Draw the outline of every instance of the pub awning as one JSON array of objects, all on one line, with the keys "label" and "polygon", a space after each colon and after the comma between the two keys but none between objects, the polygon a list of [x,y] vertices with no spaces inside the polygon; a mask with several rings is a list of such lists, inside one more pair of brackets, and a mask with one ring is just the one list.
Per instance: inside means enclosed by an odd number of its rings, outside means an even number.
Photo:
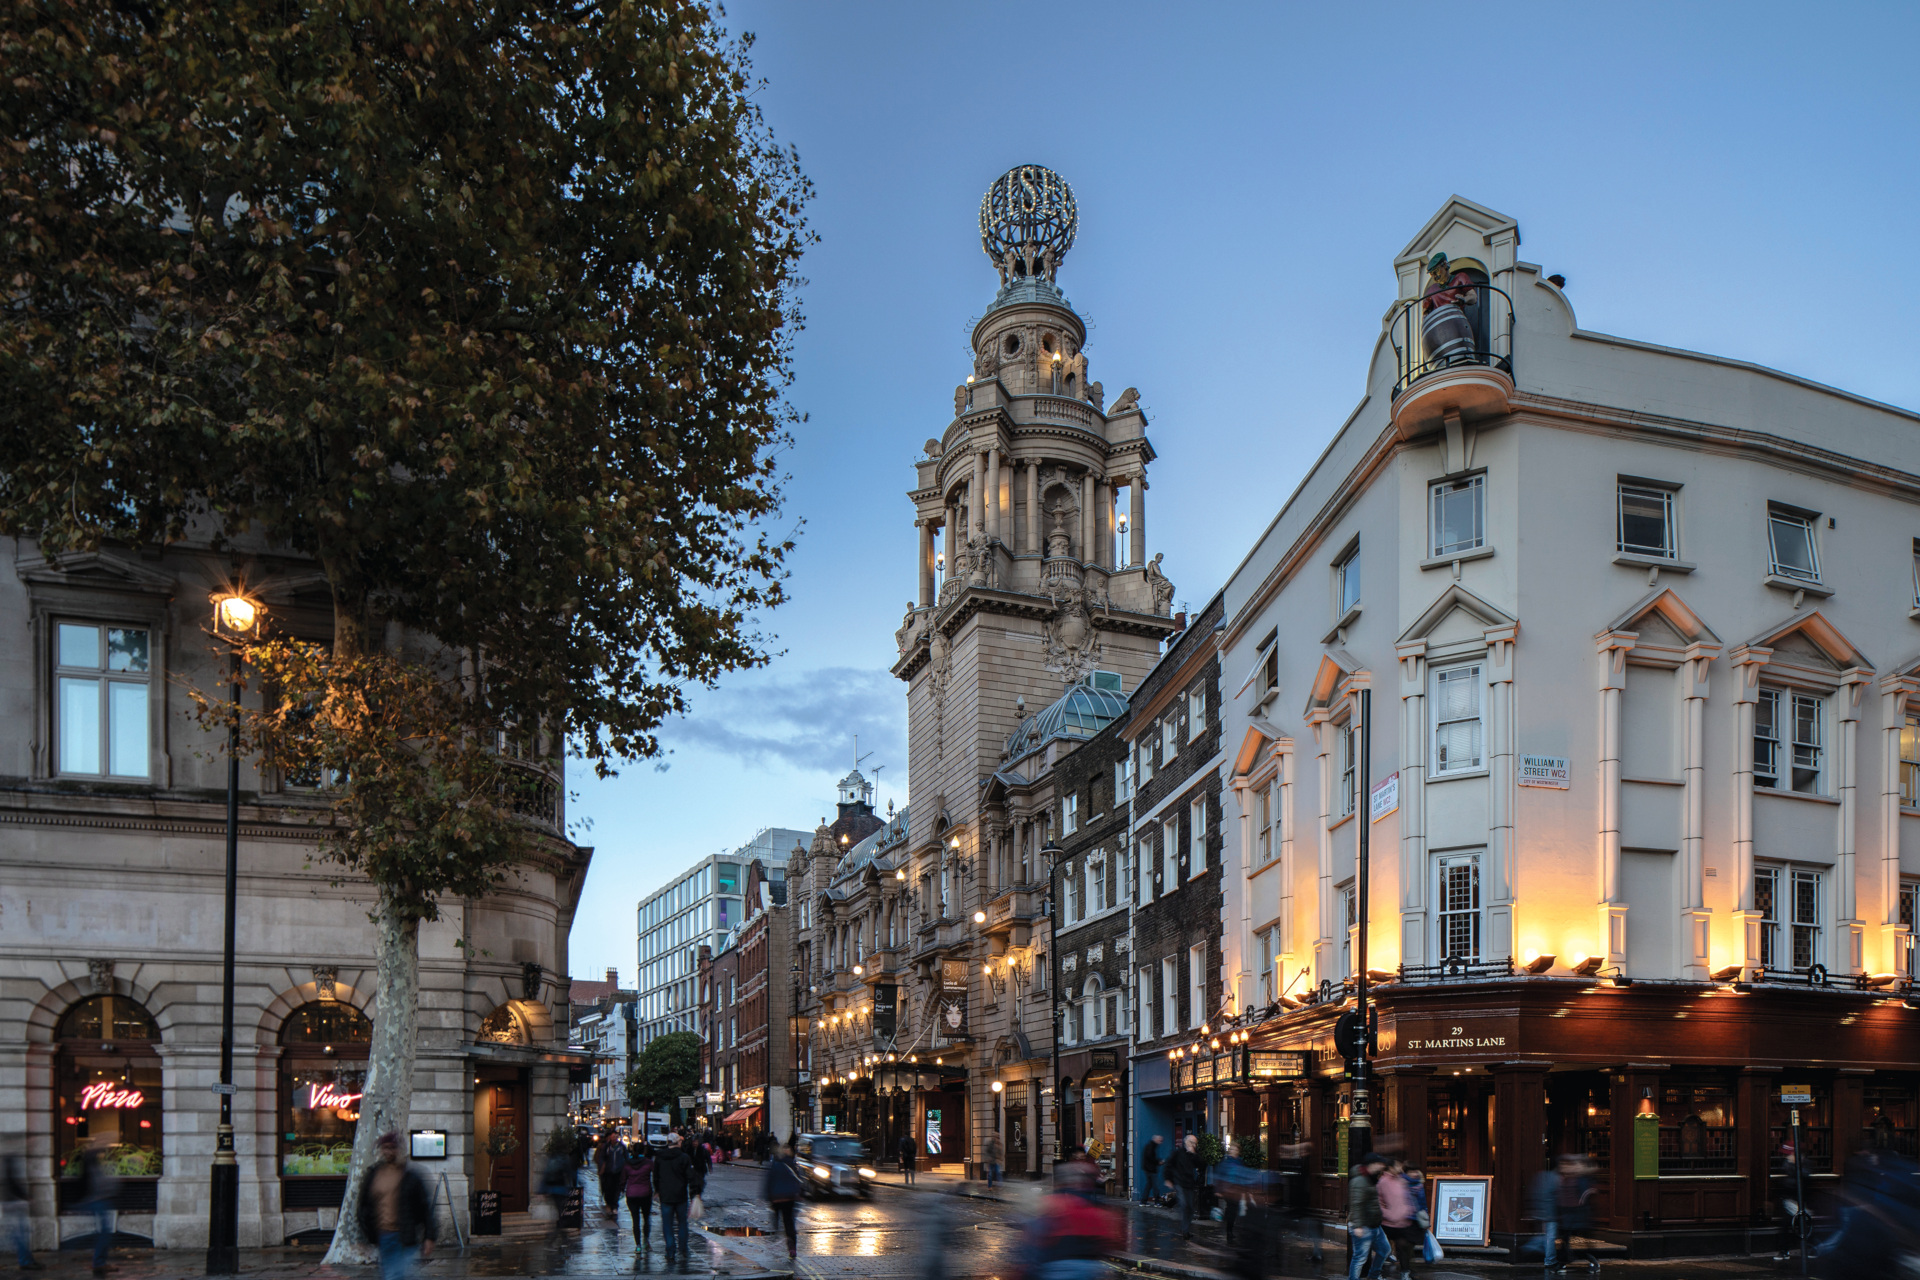
[{"label": "pub awning", "polygon": [[758,1106],[740,1108],[724,1117],[723,1123],[731,1125],[748,1122],[753,1119],[762,1108]]}]

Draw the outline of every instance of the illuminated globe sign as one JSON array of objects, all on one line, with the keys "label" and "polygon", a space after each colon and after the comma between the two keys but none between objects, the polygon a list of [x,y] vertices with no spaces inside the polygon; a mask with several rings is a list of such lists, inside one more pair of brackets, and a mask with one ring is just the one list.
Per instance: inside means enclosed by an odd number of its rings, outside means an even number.
[{"label": "illuminated globe sign", "polygon": [[980,226],[983,251],[994,261],[1004,280],[1037,276],[1053,281],[1059,262],[1073,245],[1077,226],[1077,209],[1071,187],[1056,173],[1040,165],[1021,165],[1007,171],[987,189],[980,208]]}]

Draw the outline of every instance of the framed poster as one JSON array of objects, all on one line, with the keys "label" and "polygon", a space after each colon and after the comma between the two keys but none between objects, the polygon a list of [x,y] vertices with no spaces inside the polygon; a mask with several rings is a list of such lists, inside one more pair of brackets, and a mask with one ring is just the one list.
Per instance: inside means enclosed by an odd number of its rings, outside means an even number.
[{"label": "framed poster", "polygon": [[416,1160],[438,1160],[447,1158],[447,1135],[445,1131],[429,1129],[409,1131],[409,1158]]},{"label": "framed poster", "polygon": [[1428,1180],[1432,1188],[1431,1228],[1434,1236],[1443,1246],[1448,1244],[1486,1246],[1490,1243],[1490,1176],[1448,1175],[1431,1175]]}]

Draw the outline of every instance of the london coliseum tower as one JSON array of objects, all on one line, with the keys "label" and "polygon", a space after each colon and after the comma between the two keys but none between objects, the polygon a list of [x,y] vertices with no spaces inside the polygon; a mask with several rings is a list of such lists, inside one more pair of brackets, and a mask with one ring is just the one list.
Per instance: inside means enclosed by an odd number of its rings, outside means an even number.
[{"label": "london coliseum tower", "polygon": [[[1173,631],[1172,586],[1146,551],[1146,469],[1155,456],[1135,390],[1126,389],[1108,405],[1085,354],[1086,326],[1055,281],[1078,227],[1075,200],[1065,180],[1046,168],[1024,164],[995,180],[980,205],[981,245],[1000,275],[1000,288],[972,332],[973,371],[953,392],[952,417],[915,466],[914,505],[918,593],[900,628],[896,675],[908,684],[910,820],[906,855],[895,873],[908,896],[910,933],[883,973],[867,972],[866,983],[899,982],[904,1025],[891,1050],[918,1069],[895,1080],[914,1091],[913,1124],[925,1136],[930,1109],[939,1110],[939,1160],[976,1162],[989,1129],[1007,1135],[1017,1114],[1031,1174],[1041,1172],[1049,1145],[1047,1077],[1053,1030],[1043,987],[1048,936],[1040,912],[1048,873],[1040,851],[1050,835],[1050,794],[1016,786],[1023,799],[1006,800],[1011,757],[1025,745],[1020,771],[1044,769],[1093,730],[1071,713],[1080,698],[1111,707],[1149,671]],[[1026,720],[1035,716],[1058,741],[1042,752]]]}]

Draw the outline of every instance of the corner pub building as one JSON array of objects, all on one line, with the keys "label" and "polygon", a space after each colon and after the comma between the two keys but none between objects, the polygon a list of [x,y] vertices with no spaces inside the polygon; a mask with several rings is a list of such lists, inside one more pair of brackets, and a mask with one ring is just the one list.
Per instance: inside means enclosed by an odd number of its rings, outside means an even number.
[{"label": "corner pub building", "polygon": [[[0,1148],[25,1155],[35,1249],[77,1246],[94,1228],[72,1205],[81,1143],[104,1136],[119,1185],[118,1233],[165,1248],[205,1247],[219,1099],[224,900],[226,761],[223,741],[194,722],[187,688],[222,684],[226,660],[209,637],[211,595],[242,574],[277,628],[321,642],[331,635],[331,602],[311,566],[258,555],[235,561],[182,548],[47,557],[13,539],[0,578],[0,715],[17,728],[0,742]],[[310,781],[241,761],[233,1118],[239,1175],[239,1245],[260,1246],[331,1229],[338,1218],[375,1010],[372,897],[363,883],[330,884],[332,868],[310,863],[314,833],[306,824],[326,803]],[[558,761],[528,761],[528,819],[548,837],[539,856],[486,900],[449,900],[420,931],[420,1026],[410,1129],[438,1131],[446,1156],[421,1166],[465,1220],[470,1189],[494,1189],[505,1212],[525,1209],[540,1137],[564,1120],[569,1072],[578,1056],[566,1049],[567,937],[591,853],[564,838]],[[496,1159],[483,1148],[510,1129],[519,1145]]]},{"label": "corner pub building", "polygon": [[[1920,1026],[1912,934],[1920,843],[1920,416],[1775,370],[1580,329],[1563,281],[1520,259],[1514,220],[1456,197],[1393,260],[1399,287],[1371,356],[1364,397],[1227,585],[1225,754],[1240,868],[1226,882],[1222,1054],[1203,1044],[1173,1068],[1235,1077],[1233,1131],[1314,1143],[1322,1210],[1342,1211],[1350,1095],[1331,1029],[1352,998],[1357,960],[1356,837],[1370,828],[1367,964],[1379,1013],[1372,1123],[1429,1172],[1490,1176],[1490,1236],[1500,1245],[1538,1230],[1528,1204],[1533,1177],[1556,1153],[1583,1152],[1599,1164],[1598,1232],[1643,1257],[1765,1248],[1780,1238],[1792,1185],[1791,1110],[1800,1110],[1805,1168],[1815,1184],[1841,1176],[1863,1148],[1915,1155]],[[1359,778],[1361,744],[1371,749],[1370,789]]]}]

